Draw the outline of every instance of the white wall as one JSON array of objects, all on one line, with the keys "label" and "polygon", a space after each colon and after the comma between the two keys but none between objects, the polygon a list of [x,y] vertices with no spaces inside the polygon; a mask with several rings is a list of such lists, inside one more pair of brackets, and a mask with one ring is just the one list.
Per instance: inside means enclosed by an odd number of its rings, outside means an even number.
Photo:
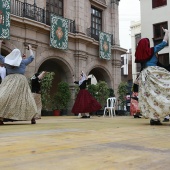
[{"label": "white wall", "polygon": [[[152,47],[153,45],[153,40],[152,42],[153,34],[153,24],[164,22],[168,21],[168,27],[170,30],[170,19],[169,15],[170,9],[170,1],[168,0],[167,1],[167,5],[162,7],[154,8],[152,10],[152,0],[142,0],[140,1],[141,11],[141,28],[142,38],[144,38],[146,37],[150,39],[150,43]],[[164,49],[159,52],[159,54],[164,53],[168,53],[170,52],[170,48],[169,47],[165,47]]]},{"label": "white wall", "polygon": [[141,25],[140,21],[136,22],[131,22],[131,44],[132,50],[131,48],[132,54],[132,74],[133,82],[136,78],[136,73],[137,75],[136,70],[137,72],[136,68],[135,57],[136,46],[135,35],[140,34],[141,32]]},{"label": "white wall", "polygon": [[[170,7],[170,1],[167,1],[167,5],[165,6],[160,7],[152,9],[152,0],[142,0],[140,1],[141,15],[141,22],[132,22],[131,25],[131,37],[132,55],[132,73],[133,81],[135,80],[136,76],[136,71],[135,54],[135,50],[136,52],[135,45],[135,35],[141,33],[141,38],[145,38],[145,37],[149,38],[150,42],[150,45],[153,46],[153,42],[152,40],[154,35],[153,34],[153,25],[159,23],[164,22],[168,22],[168,28],[170,31],[170,19],[169,15]],[[160,51],[159,54],[168,53],[170,53],[170,43],[169,46]]]}]

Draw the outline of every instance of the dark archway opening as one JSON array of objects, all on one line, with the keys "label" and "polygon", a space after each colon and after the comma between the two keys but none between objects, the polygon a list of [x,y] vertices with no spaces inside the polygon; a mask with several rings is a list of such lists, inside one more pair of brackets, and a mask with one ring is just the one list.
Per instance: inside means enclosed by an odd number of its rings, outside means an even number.
[{"label": "dark archway opening", "polygon": [[107,75],[106,71],[101,68],[97,67],[93,69],[89,72],[89,76],[91,74],[93,74],[97,80],[97,82],[101,81],[105,81],[108,85],[110,88],[111,86],[111,81],[108,74]]},{"label": "dark archway opening", "polygon": [[61,60],[55,59],[49,59],[42,63],[43,64],[39,67],[38,72],[44,71],[53,72],[55,73],[51,90],[51,95],[52,95],[57,92],[57,86],[59,82],[64,81],[68,83],[69,83],[69,78],[71,74],[69,69],[67,65],[63,62]]}]

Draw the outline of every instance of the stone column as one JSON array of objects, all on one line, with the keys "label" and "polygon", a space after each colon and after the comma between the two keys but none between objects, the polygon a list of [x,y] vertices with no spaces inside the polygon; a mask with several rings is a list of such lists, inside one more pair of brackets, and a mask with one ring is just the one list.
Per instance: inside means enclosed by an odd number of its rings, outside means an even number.
[{"label": "stone column", "polygon": [[86,28],[85,23],[85,16],[84,18],[85,14],[85,9],[86,5],[85,1],[87,0],[80,0],[82,1],[78,0],[75,0],[75,19],[76,27],[76,31],[79,33],[85,34],[85,26]]},{"label": "stone column", "polygon": [[113,45],[120,45],[119,38],[119,25],[118,10],[118,0],[112,0],[111,3],[111,19],[112,23],[111,21],[112,25],[113,40]]},{"label": "stone column", "polygon": [[86,73],[87,72],[86,67],[87,56],[86,52],[81,51],[77,51],[74,56],[75,56],[75,76],[76,80],[78,80],[80,76],[81,71],[84,71]]},{"label": "stone column", "polygon": [[115,51],[112,52],[113,57],[112,64],[112,73],[114,74],[112,74],[114,82],[113,85],[113,87],[116,97],[118,96],[117,93],[118,88],[117,90],[117,88],[121,81],[121,60],[119,59],[120,57],[120,55]]}]

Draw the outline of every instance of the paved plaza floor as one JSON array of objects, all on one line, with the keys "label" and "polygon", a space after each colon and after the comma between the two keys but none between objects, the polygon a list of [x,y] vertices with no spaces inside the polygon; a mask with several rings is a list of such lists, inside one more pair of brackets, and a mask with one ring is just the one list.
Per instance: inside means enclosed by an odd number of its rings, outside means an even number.
[{"label": "paved plaza floor", "polygon": [[161,126],[149,126],[149,119],[135,119],[130,116],[118,116],[111,118],[106,117],[106,118],[95,116],[89,119],[79,119],[74,116],[55,116],[53,117],[42,117],[35,125],[31,125],[30,122],[6,122],[4,126],[0,126],[0,170],[170,170],[170,123],[165,123]]}]

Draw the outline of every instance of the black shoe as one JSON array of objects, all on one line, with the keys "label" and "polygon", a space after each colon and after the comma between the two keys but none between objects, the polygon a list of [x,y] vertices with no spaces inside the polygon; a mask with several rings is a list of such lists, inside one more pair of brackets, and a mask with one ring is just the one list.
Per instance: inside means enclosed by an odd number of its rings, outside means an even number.
[{"label": "black shoe", "polygon": [[35,118],[34,117],[31,121],[31,124],[36,124]]},{"label": "black shoe", "polygon": [[90,118],[90,116],[87,116],[87,118]]},{"label": "black shoe", "polygon": [[134,118],[138,118],[139,117],[135,114],[134,113]]},{"label": "black shoe", "polygon": [[164,118],[163,122],[169,122],[169,119],[165,118]]},{"label": "black shoe", "polygon": [[0,121],[0,125],[4,125],[3,121],[1,119]]},{"label": "black shoe", "polygon": [[143,115],[135,114],[134,113],[134,118],[141,118],[142,116]]},{"label": "black shoe", "polygon": [[150,121],[150,125],[161,125],[163,124],[159,121],[161,120],[155,120],[151,119]]},{"label": "black shoe", "polygon": [[87,116],[83,116],[80,118],[87,118]]}]

